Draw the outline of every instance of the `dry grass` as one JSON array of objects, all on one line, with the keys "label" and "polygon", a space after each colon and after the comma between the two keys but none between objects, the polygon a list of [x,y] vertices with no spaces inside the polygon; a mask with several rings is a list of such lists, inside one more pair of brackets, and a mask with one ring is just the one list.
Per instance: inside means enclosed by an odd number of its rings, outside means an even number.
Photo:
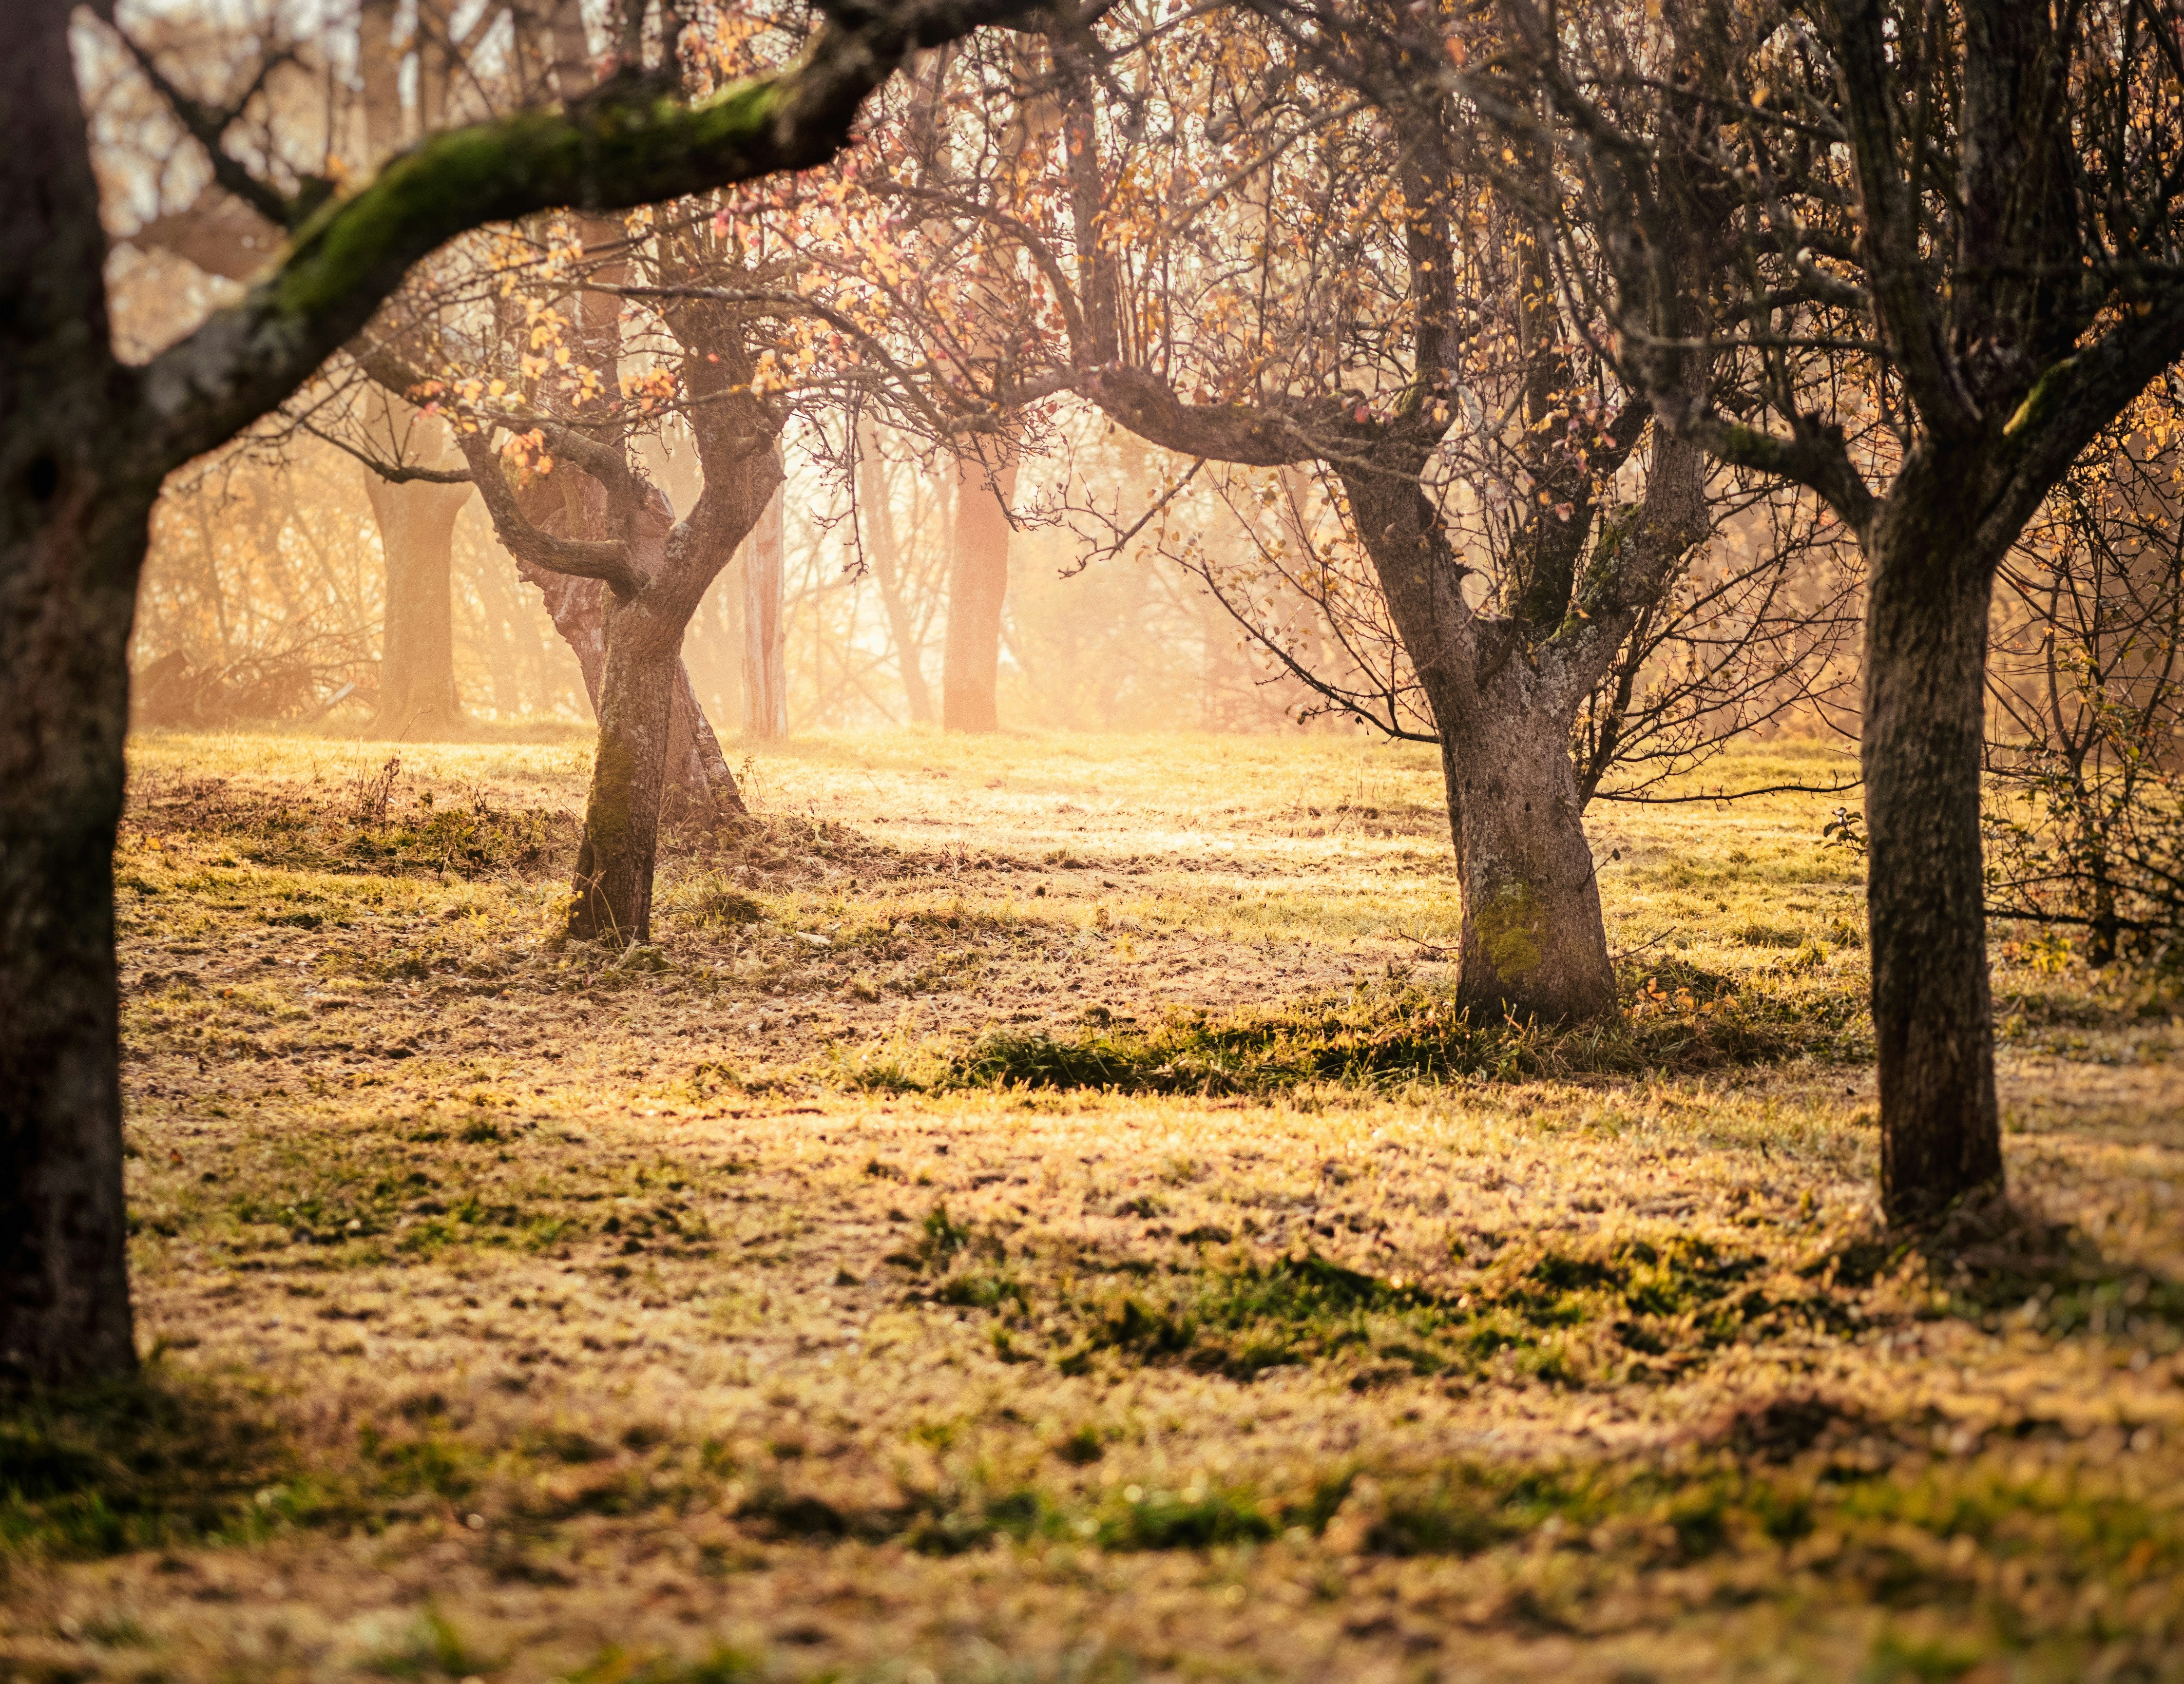
[{"label": "dry grass", "polygon": [[[654,945],[618,960],[553,939],[587,748],[577,740],[406,749],[381,818],[370,783],[385,753],[303,737],[142,739],[120,867],[135,1255],[148,1380],[112,1395],[46,1399],[0,1418],[0,1678],[673,1680],[2184,1677],[2184,1283],[2176,1001],[2010,943],[2000,973],[2014,1212],[1931,1258],[1875,1233],[1857,870],[1818,842],[1825,800],[1602,811],[1592,828],[1632,1015],[1590,1041],[1436,1015],[1453,891],[1429,757],[1327,741],[900,736],[799,744],[752,767],[762,827],[675,842]],[[1813,755],[1748,752],[1726,769],[1732,786],[1822,768]]]}]

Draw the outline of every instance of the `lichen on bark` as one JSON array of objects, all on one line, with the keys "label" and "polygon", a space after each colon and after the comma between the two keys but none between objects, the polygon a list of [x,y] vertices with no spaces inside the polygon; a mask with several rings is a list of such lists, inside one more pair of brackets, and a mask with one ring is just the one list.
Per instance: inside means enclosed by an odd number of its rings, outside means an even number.
[{"label": "lichen on bark", "polygon": [[1531,884],[1520,880],[1502,885],[1474,919],[1479,953],[1497,979],[1507,982],[1521,982],[1540,967],[1542,956],[1540,942],[1545,919],[1540,897]]}]

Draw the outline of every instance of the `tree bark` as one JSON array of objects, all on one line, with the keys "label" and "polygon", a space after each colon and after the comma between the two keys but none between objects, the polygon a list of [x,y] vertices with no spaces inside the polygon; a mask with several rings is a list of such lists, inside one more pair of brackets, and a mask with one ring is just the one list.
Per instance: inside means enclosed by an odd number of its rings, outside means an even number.
[{"label": "tree bark", "polygon": [[1444,767],[1461,901],[1457,999],[1484,1020],[1507,1015],[1557,1023],[1609,1016],[1617,1003],[1594,861],[1583,827],[1566,711],[1523,693],[1538,687],[1518,656],[1469,696],[1438,676],[1428,684],[1444,742]]},{"label": "tree bark", "polygon": [[126,1276],[112,857],[123,800],[129,672],[125,653],[150,515],[162,472],[129,433],[131,383],[109,362],[98,191],[77,109],[66,5],[37,3],[11,14],[8,48],[0,54],[0,110],[8,115],[8,142],[0,158],[0,1375],[59,1385],[129,1372],[136,1361]]},{"label": "tree bark", "polygon": [[[136,1362],[126,1276],[112,862],[122,801],[133,588],[156,486],[103,484],[89,453],[103,449],[102,428],[86,422],[78,432],[78,460],[42,452],[7,478],[0,558],[0,1377],[67,1384],[130,1370]],[[41,402],[47,414],[81,407],[47,390]]]},{"label": "tree bark", "polygon": [[623,944],[649,940],[653,881],[674,699],[678,692],[680,643],[686,619],[666,626],[659,615],[640,602],[610,606],[593,782],[588,797],[583,839],[575,875],[571,933],[584,939],[611,938]]},{"label": "tree bark", "polygon": [[2003,1172],[1992,1066],[1993,1031],[1986,943],[1981,816],[1985,661],[1992,558],[1974,553],[1965,536],[1980,524],[1959,488],[1978,478],[1934,462],[1909,471],[1880,510],[1866,537],[1869,570],[1861,753],[1868,821],[1869,947],[1882,1127],[1881,1178],[1884,1209],[1892,1222],[1925,1221],[1964,1195],[2000,1182]]},{"label": "tree bark", "polygon": [[957,508],[950,578],[943,678],[943,724],[946,729],[989,733],[999,728],[996,694],[1001,620],[1007,585],[1011,525],[1007,505],[1015,490],[1017,465],[1012,460],[994,473],[975,461],[961,462],[956,469]]},{"label": "tree bark", "polygon": [[1577,696],[1561,693],[1522,644],[1521,622],[1484,622],[1463,604],[1461,568],[1449,554],[1437,513],[1418,487],[1415,464],[1390,462],[1344,476],[1353,516],[1374,564],[1396,628],[1425,691],[1439,733],[1461,901],[1457,1000],[1481,1016],[1558,1023],[1596,1018],[1614,1010],[1615,993],[1593,862],[1584,833],[1568,738]]},{"label": "tree bark", "polygon": [[[748,809],[678,654],[671,694],[666,776],[671,810],[677,803],[730,817],[744,817]],[[577,659],[596,721],[601,715],[608,643],[609,592],[602,581],[550,572],[518,555],[515,562],[520,577],[538,588],[555,628]],[[543,481],[517,494],[517,504],[541,530],[560,535],[597,538],[605,533],[605,503],[595,482],[571,472],[550,488]]]}]

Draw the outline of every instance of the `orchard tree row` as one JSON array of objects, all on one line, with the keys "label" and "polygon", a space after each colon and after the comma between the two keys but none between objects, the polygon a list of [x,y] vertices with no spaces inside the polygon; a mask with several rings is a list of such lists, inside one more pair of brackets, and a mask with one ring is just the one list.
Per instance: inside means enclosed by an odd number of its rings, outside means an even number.
[{"label": "orchard tree row", "polygon": [[[2086,922],[2099,956],[2153,940],[2177,896],[2172,834],[2119,818],[2164,784],[2180,650],[2175,368],[2184,350],[2184,40],[2176,0],[1595,3],[1095,0],[1083,8],[959,0],[726,9],[706,0],[422,0],[254,14],[29,0],[0,92],[16,142],[1,164],[0,744],[10,791],[0,823],[0,1363],[45,1381],[123,1371],[135,1361],[125,1263],[110,854],[121,804],[131,622],[151,515],[167,476],[238,438],[320,437],[365,460],[388,571],[382,722],[447,707],[446,527],[471,493],[580,661],[599,729],[569,927],[582,940],[646,940],[661,815],[679,802],[732,819],[742,800],[680,657],[689,620],[739,549],[746,565],[746,728],[779,730],[780,493],[790,449],[833,479],[844,562],[902,606],[891,462],[913,461],[956,488],[942,707],[948,723],[989,729],[1011,528],[1065,525],[1087,566],[1147,557],[1195,582],[1306,711],[1439,744],[1462,902],[1457,999],[1474,1012],[1578,1021],[1618,1009],[1584,809],[1634,796],[1792,705],[1836,716],[1859,740],[1881,1107],[1881,1193],[1892,1220],[1924,1224],[2002,1181],[1985,934],[1989,909]],[[105,201],[136,204],[136,231],[240,289],[155,355],[122,359],[107,321]],[[1983,800],[1994,770],[2015,778],[2009,823]]]}]

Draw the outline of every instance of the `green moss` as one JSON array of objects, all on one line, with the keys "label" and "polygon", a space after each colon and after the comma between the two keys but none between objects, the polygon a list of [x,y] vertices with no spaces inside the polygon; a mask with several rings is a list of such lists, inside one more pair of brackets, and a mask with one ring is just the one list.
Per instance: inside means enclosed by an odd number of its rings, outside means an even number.
[{"label": "green moss", "polygon": [[299,229],[282,269],[267,283],[276,314],[310,324],[350,311],[362,294],[380,295],[415,259],[465,229],[565,202],[620,205],[673,197],[704,183],[741,178],[755,170],[743,157],[761,148],[785,90],[780,80],[740,83],[696,108],[657,98],[626,105],[603,103],[585,114],[531,113],[440,133],[394,159],[362,188],[328,202]]},{"label": "green moss", "polygon": [[1181,1094],[1273,1093],[1315,1081],[1379,1089],[1416,1081],[1515,1080],[1555,1074],[1702,1070],[1802,1055],[1831,1059],[1865,1055],[1856,991],[1801,998],[1757,990],[1738,995],[1724,979],[1665,960],[1624,978],[1624,995],[1644,1004],[1642,1013],[1563,1029],[1475,1016],[1444,990],[1407,986],[1221,1013],[1178,1014],[1149,1029],[1089,1026],[1076,1035],[998,1029],[926,1071],[893,1059],[837,1068],[837,1079],[877,1091],[1006,1087]]},{"label": "green moss", "polygon": [[610,856],[628,847],[632,827],[632,795],[637,763],[634,752],[627,740],[609,734],[603,728],[596,753],[593,778],[587,808],[586,828],[596,855]]},{"label": "green moss", "polygon": [[1530,884],[1522,882],[1504,885],[1480,911],[1475,922],[1479,951],[1497,979],[1506,982],[1519,982],[1538,968],[1542,961],[1540,937],[1545,923],[1544,907],[1539,896]]},{"label": "green moss", "polygon": [[2062,388],[2075,361],[2075,358],[2064,360],[2042,373],[2035,382],[2025,399],[2003,427],[2003,436],[2008,438],[2043,425],[2059,405]]}]

